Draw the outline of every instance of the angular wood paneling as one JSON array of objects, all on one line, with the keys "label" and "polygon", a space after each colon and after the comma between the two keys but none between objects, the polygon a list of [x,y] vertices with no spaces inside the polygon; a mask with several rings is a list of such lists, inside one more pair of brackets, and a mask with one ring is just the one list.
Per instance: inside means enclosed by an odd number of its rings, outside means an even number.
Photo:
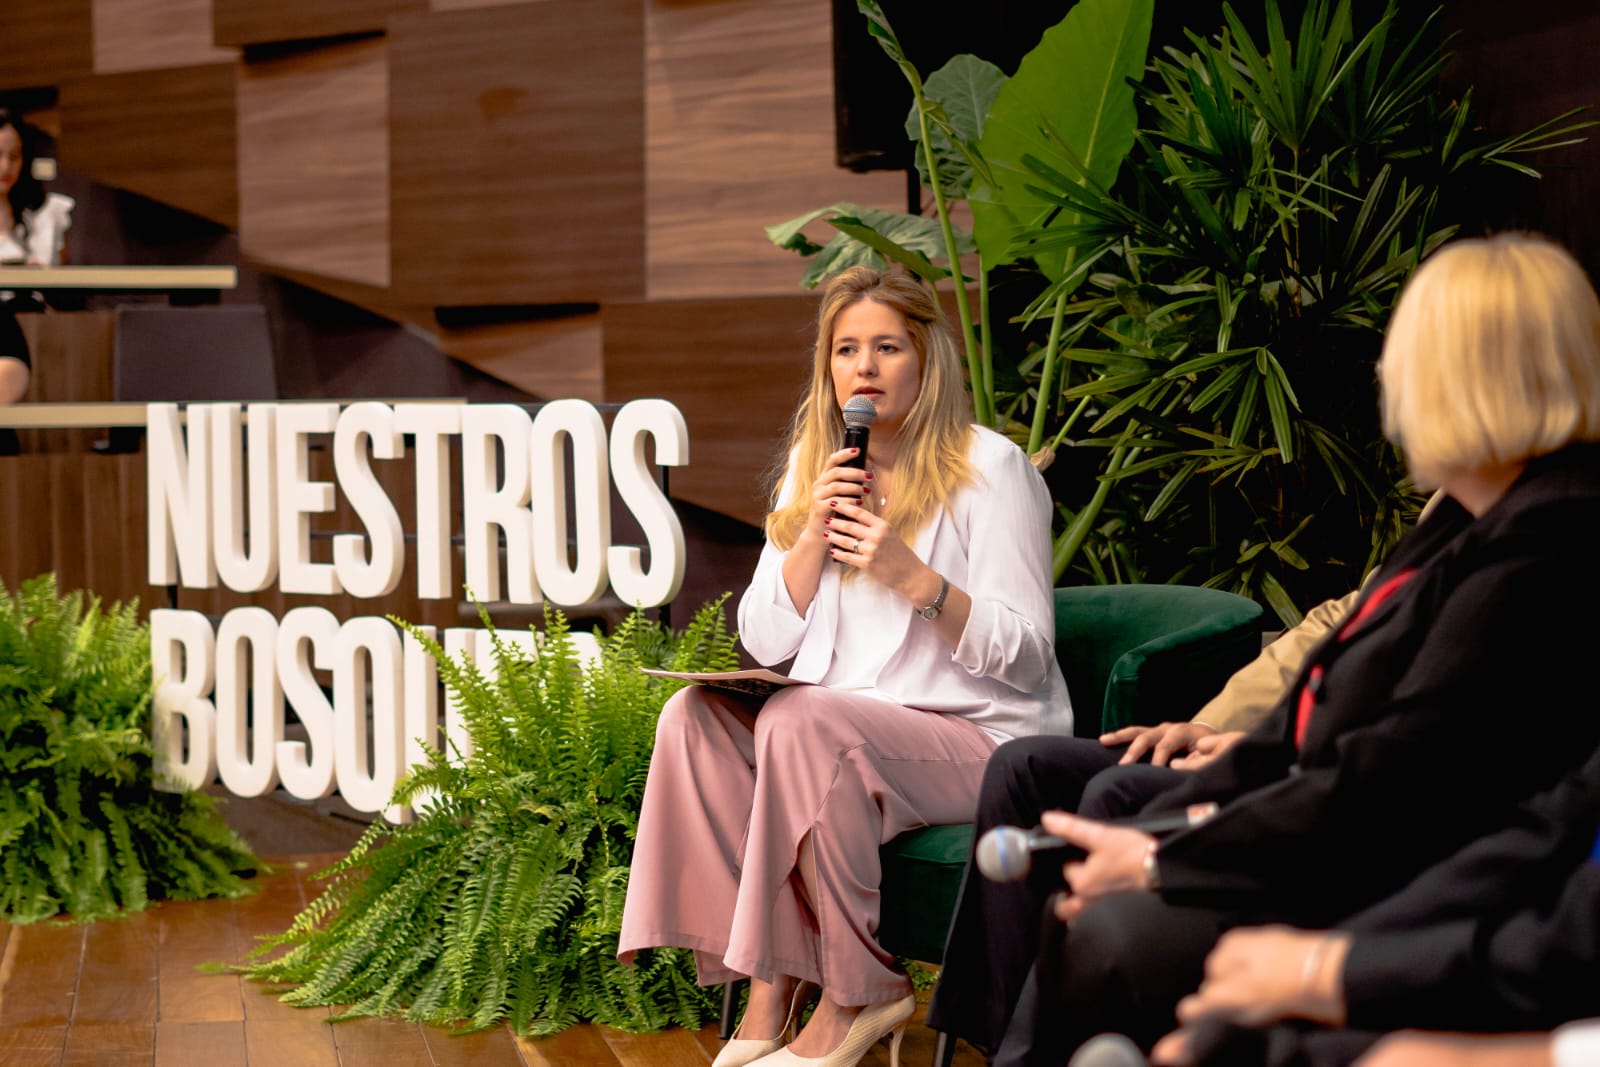
[{"label": "angular wood paneling", "polygon": [[238,224],[235,118],[235,66],[228,63],[111,74],[77,79],[63,84],[60,95],[61,132],[58,152],[61,165],[102,183],[126,189],[232,227]]},{"label": "angular wood paneling", "polygon": [[[437,11],[471,9],[488,7],[507,6],[529,2],[531,0],[431,0],[430,6],[432,10]],[[541,0],[533,0],[534,3]]]},{"label": "angular wood paneling", "polygon": [[217,48],[213,43],[210,0],[92,0],[92,15],[94,70],[98,74],[233,61],[236,50]]},{"label": "angular wood paneling", "polygon": [[387,45],[382,39],[366,39],[246,61],[239,66],[238,109],[240,240],[243,251],[267,265],[293,268],[376,286],[389,284],[388,138],[384,130],[388,117]]},{"label": "angular wood paneling", "polygon": [[803,268],[799,258],[770,244],[763,227],[841,200],[903,211],[906,181],[901,171],[856,175],[834,166],[831,15],[828,5],[811,0],[647,0],[648,232],[648,298],[653,299],[793,293]]},{"label": "angular wood paneling", "polygon": [[[32,368],[26,401],[46,403],[109,401],[114,399],[113,360],[115,317],[112,311],[94,311],[69,314],[30,313],[17,316],[29,344]],[[94,442],[107,436],[103,430],[58,429],[20,430],[20,441],[28,451],[89,452]]]},{"label": "angular wood paneling", "polygon": [[[1458,96],[1470,88],[1475,118],[1495,137],[1521,132],[1571,108],[1589,108],[1580,118],[1591,119],[1600,103],[1600,67],[1594,63],[1594,43],[1600,39],[1600,10],[1593,4],[1558,3],[1548,0],[1519,7],[1516,18],[1508,18],[1504,7],[1481,0],[1448,4],[1442,9],[1441,32],[1450,33],[1453,58],[1440,77],[1441,91]],[[1500,170],[1494,183],[1478,178],[1476,211],[1492,229],[1530,228],[1559,240],[1577,256],[1594,278],[1600,274],[1600,140],[1590,130],[1581,142],[1522,160],[1542,172],[1537,183]]]},{"label": "angular wood paneling", "polygon": [[90,0],[3,0],[0,4],[0,73],[0,89],[11,89],[50,86],[87,73],[92,69],[92,49],[90,25]]},{"label": "angular wood paneling", "polygon": [[323,0],[210,0],[216,44],[237,46],[305,40],[383,31],[391,15],[426,10],[428,0],[339,0],[335,4]]},{"label": "angular wood paneling", "polygon": [[438,347],[447,354],[517,388],[544,399],[577,398],[599,403],[604,397],[604,385],[601,317],[598,313],[582,313],[549,318],[438,329]]},{"label": "angular wood paneling", "polygon": [[644,253],[644,135],[642,9],[638,0],[545,0],[535,3],[394,19],[390,31],[393,286],[407,299],[439,305],[586,303],[642,297]]},{"label": "angular wood paneling", "polygon": [[676,403],[687,420],[691,449],[689,466],[671,470],[672,496],[757,525],[766,513],[764,475],[781,445],[781,437],[809,377],[816,304],[814,295],[616,304],[603,307],[606,400],[620,403],[638,397],[661,397]]}]

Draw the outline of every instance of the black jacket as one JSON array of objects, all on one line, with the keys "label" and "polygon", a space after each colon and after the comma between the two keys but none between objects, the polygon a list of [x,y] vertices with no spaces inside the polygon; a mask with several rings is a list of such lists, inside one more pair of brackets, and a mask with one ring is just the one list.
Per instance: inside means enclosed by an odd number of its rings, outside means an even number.
[{"label": "black jacket", "polygon": [[[1582,445],[1533,461],[1503,497],[1477,520],[1448,499],[1398,546],[1352,614],[1389,578],[1409,568],[1414,574],[1353,633],[1337,630],[1320,645],[1269,721],[1221,758],[1152,802],[1147,811],[1167,811],[1210,799],[1225,805],[1214,820],[1164,841],[1156,857],[1163,895],[1175,903],[1202,903],[1322,927],[1394,893],[1421,871],[1500,825],[1518,802],[1550,787],[1600,744],[1600,719],[1592,673],[1600,652],[1587,612],[1600,602],[1600,446]],[[1294,743],[1297,704],[1314,670],[1322,674],[1303,748]],[[1577,624],[1566,622],[1571,605],[1584,613]]]},{"label": "black jacket", "polygon": [[1350,1025],[1364,1029],[1427,1028],[1488,1031],[1546,1029],[1577,1018],[1600,1015],[1600,863],[1593,858],[1600,829],[1600,753],[1596,753],[1585,766],[1514,813],[1507,825],[1418,877],[1401,892],[1340,925],[1356,933],[1343,973]]}]

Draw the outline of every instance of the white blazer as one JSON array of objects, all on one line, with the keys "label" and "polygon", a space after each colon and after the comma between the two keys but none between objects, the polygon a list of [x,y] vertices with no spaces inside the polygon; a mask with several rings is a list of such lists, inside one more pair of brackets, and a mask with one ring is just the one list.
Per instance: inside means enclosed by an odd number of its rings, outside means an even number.
[{"label": "white blazer", "polygon": [[[974,425],[968,455],[977,477],[924,525],[911,544],[916,555],[972,598],[971,614],[953,652],[903,597],[886,597],[870,625],[881,637],[881,667],[869,692],[900,705],[966,717],[998,741],[1040,733],[1071,733],[1072,713],[1064,679],[1055,658],[1050,498],[1041,477],[1018,446],[993,431]],[[781,576],[785,554],[768,542],[738,607],[741,641],[756,660],[772,666],[794,657],[788,673],[799,680],[828,685],[838,627],[841,586],[839,568],[825,565],[817,592],[804,616],[797,612]],[[792,467],[780,499],[795,491]]]}]

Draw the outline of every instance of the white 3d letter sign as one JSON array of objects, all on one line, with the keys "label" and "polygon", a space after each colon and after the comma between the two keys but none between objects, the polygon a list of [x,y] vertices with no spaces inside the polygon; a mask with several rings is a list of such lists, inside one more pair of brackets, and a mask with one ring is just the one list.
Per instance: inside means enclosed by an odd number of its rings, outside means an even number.
[{"label": "white 3d letter sign", "polygon": [[[617,410],[608,434],[602,414],[586,401],[562,400],[542,405],[533,416],[517,405],[318,403],[149,405],[148,412],[148,574],[151,584],[256,593],[277,585],[283,592],[375,598],[393,593],[405,578],[405,521],[385,487],[384,464],[413,455],[416,593],[422,599],[459,599],[452,544],[452,492],[459,485],[465,585],[481,600],[580,606],[611,591],[623,602],[651,608],[673,599],[683,581],[685,548],[681,526],[647,456],[653,442],[655,466],[686,466],[690,453],[682,413],[662,399],[633,401]],[[323,607],[294,607],[280,619],[255,606],[231,609],[215,624],[199,611],[151,611],[152,662],[157,683],[152,727],[161,779],[171,788],[198,787],[217,779],[236,796],[259,796],[280,786],[302,800],[340,792],[352,807],[400,821],[409,813],[388,805],[399,777],[447,740],[463,753],[470,746],[451,692],[441,695],[434,664],[419,641],[380,617],[340,620]],[[488,632],[454,627],[438,638],[447,651],[493,667]],[[612,489],[643,532],[644,546],[612,544]],[[532,650],[532,633],[503,633],[501,639]],[[582,654],[596,654],[592,637],[574,634]],[[343,527],[319,542],[313,530],[320,523]],[[354,519],[333,519],[342,499]]]}]

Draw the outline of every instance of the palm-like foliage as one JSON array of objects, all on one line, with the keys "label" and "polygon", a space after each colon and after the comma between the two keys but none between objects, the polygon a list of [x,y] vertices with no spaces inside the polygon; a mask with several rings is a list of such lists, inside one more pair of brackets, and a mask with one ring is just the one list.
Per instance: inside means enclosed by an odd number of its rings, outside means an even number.
[{"label": "palm-like foliage", "polygon": [[1057,442],[1104,450],[1097,496],[1074,513],[1056,558],[1102,580],[1203,580],[1265,599],[1287,623],[1298,619],[1297,605],[1345,590],[1394,541],[1416,503],[1399,458],[1382,439],[1377,419],[1374,367],[1385,322],[1401,286],[1421,258],[1457,231],[1447,207],[1451,187],[1472,169],[1500,164],[1531,173],[1515,156],[1564,144],[1579,125],[1567,114],[1515,138],[1491,139],[1474,127],[1467,99],[1440,103],[1433,79],[1445,59],[1429,21],[1410,35],[1395,37],[1395,9],[1363,34],[1353,28],[1348,1],[1309,3],[1293,36],[1268,0],[1265,44],[1259,47],[1228,7],[1223,31],[1157,60],[1141,93],[1145,118],[1122,183],[1113,191],[1030,160],[1039,192],[1080,221],[1074,227],[1038,228],[1020,238],[1023,248],[1107,248],[1087,289],[1066,306],[1063,388],[1043,394],[1053,413]]},{"label": "palm-like foliage", "polygon": [[[1136,79],[1150,25],[1150,0],[1080,0],[1009,78],[976,58],[962,55],[923,82],[906,60],[875,0],[857,0],[869,28],[913,84],[915,106],[908,124],[946,241],[939,256],[934,222],[835,206],[768,230],[776,242],[807,255],[820,251],[798,229],[821,214],[838,230],[806,275],[807,285],[853,261],[899,262],[931,281],[950,278],[961,261],[980,302],[975,328],[958,298],[977,418],[1010,432],[1041,464],[1065,454],[1054,570],[1100,581],[1204,581],[1260,598],[1291,624],[1300,605],[1348,590],[1404,529],[1418,502],[1378,428],[1374,368],[1384,326],[1400,287],[1422,257],[1458,230],[1462,188],[1488,166],[1537,175],[1520,157],[1570,144],[1581,123],[1569,112],[1522,134],[1492,138],[1474,124],[1469,94],[1447,102],[1434,94],[1446,56],[1431,18],[1403,33],[1394,2],[1375,25],[1357,32],[1348,0],[1310,0],[1291,29],[1273,0],[1265,0],[1266,34],[1259,44],[1227,6],[1222,30],[1159,57]],[[1006,264],[1012,290],[1031,287],[1026,309],[1013,322],[991,325],[991,272]],[[964,198],[972,208],[976,232],[971,240],[950,225],[949,201]]]},{"label": "palm-like foliage", "polygon": [[28,923],[66,912],[85,922],[144,907],[153,897],[194,898],[241,895],[249,886],[237,873],[259,866],[246,845],[223,823],[205,794],[156,792],[149,735],[152,686],[148,629],[138,623],[136,604],[102,608],[98,599],[78,592],[59,597],[53,574],[25,581],[14,595],[0,583],[0,862],[0,919]]},{"label": "palm-like foliage", "polygon": [[685,950],[644,951],[630,969],[615,960],[632,847],[659,708],[680,683],[645,675],[640,667],[717,671],[737,667],[734,636],[727,631],[720,601],[704,606],[683,633],[672,633],[637,612],[601,643],[600,661],[580,668],[564,619],[554,610],[533,658],[495,636],[495,675],[447,658],[437,644],[420,636],[439,664],[440,676],[457,694],[473,744],[470,755],[438,755],[399,785],[394,802],[420,808],[417,820],[391,829],[376,823],[346,858],[324,872],[330,886],[284,933],[265,942],[258,955],[289,945],[287,954],[246,968],[255,978],[292,984],[286,1003],[346,1006],[346,1016],[397,1014],[422,1021],[482,1028],[507,1019],[519,1030],[545,1035],[585,1019],[632,1030],[657,1029],[671,1022],[697,1028],[714,1012],[710,998],[695,982],[692,958]]}]

